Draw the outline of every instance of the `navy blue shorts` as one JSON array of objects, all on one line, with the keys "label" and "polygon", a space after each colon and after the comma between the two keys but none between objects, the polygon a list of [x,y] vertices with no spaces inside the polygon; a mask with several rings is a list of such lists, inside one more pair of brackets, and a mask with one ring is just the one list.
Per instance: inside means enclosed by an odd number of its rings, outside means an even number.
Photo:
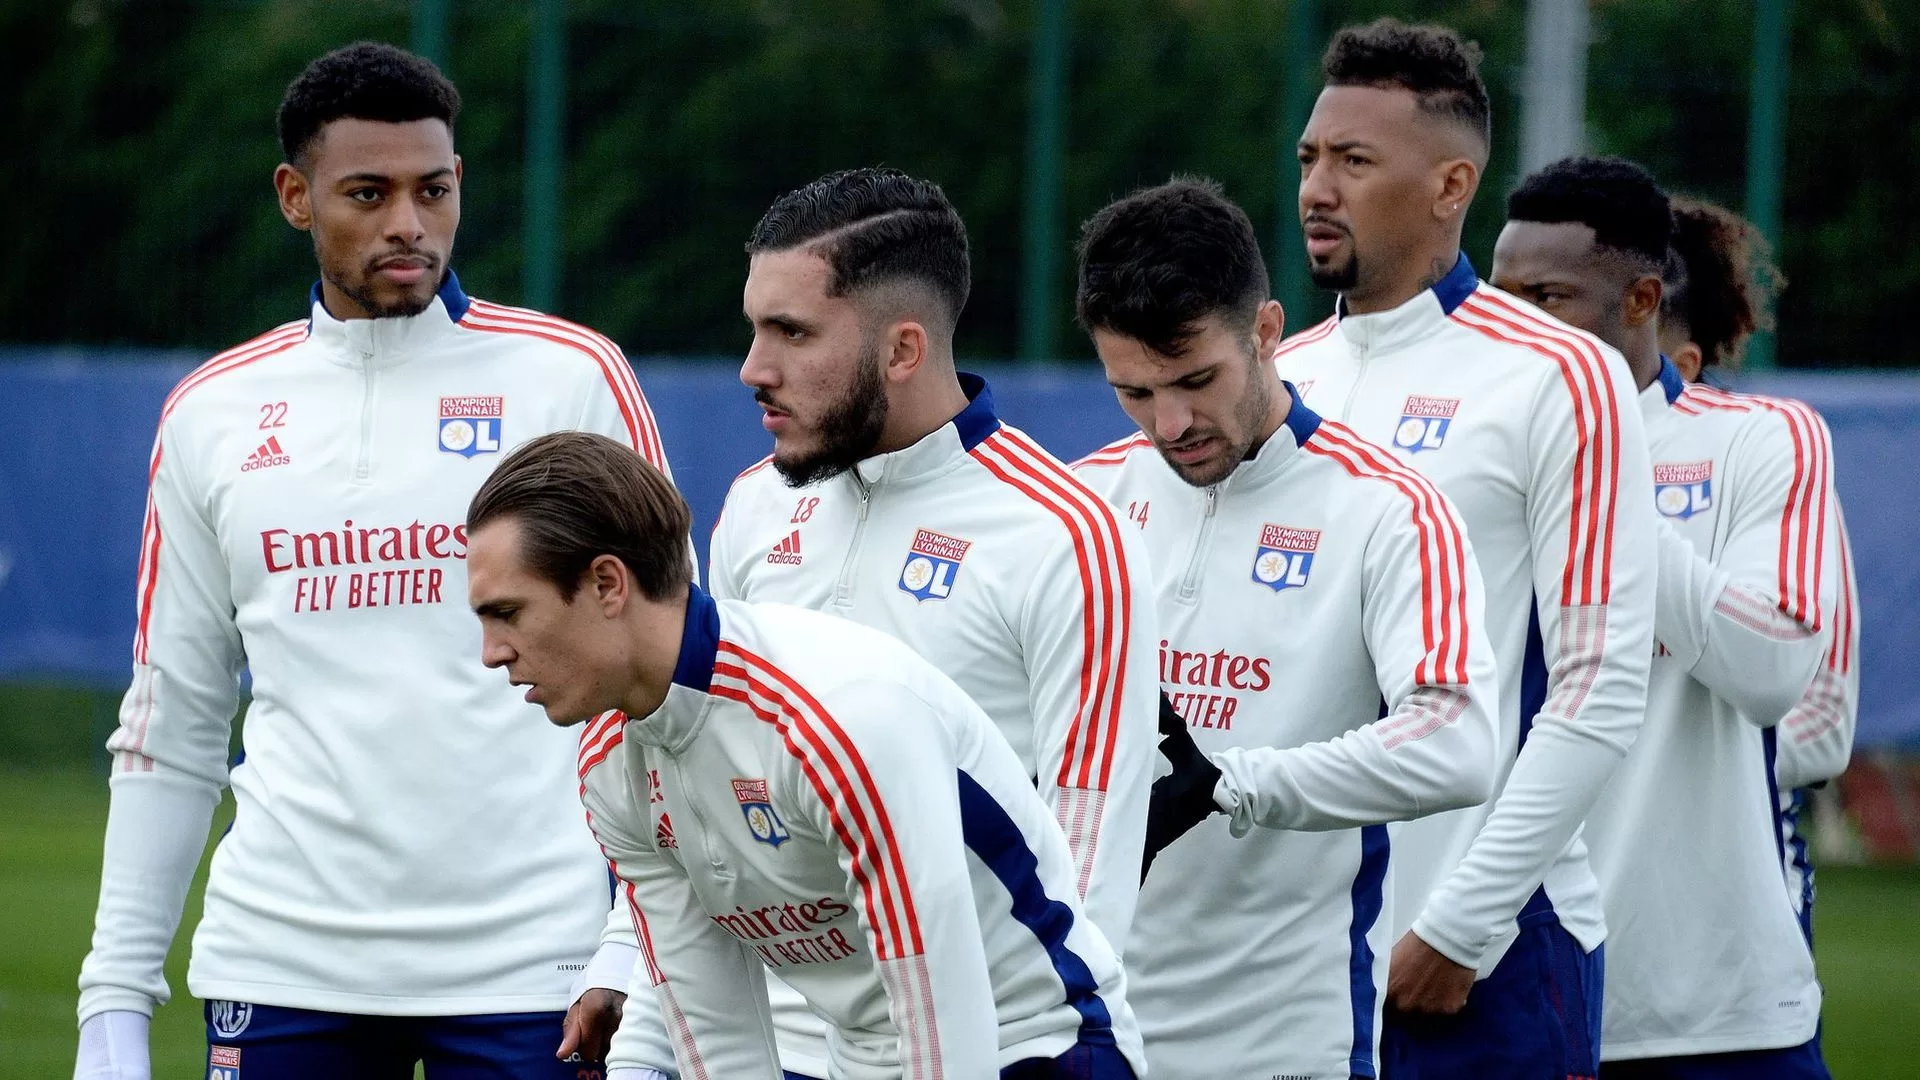
[{"label": "navy blue shorts", "polygon": [[[1081,1043],[1060,1056],[1050,1059],[1037,1058],[1024,1060],[1003,1068],[999,1075],[1002,1080],[1134,1080],[1135,1074],[1121,1052],[1111,1044]],[[783,1073],[784,1080],[815,1080],[809,1077],[788,1071]]]},{"label": "navy blue shorts", "polygon": [[355,1015],[211,1000],[207,1002],[208,1080],[413,1080],[416,1063],[424,1063],[428,1080],[601,1080],[605,1068],[598,1063],[560,1062],[553,1055],[563,1036],[564,1012],[550,1012],[443,1017],[388,1017]]},{"label": "navy blue shorts", "polygon": [[1383,1080],[1589,1080],[1597,1075],[1603,988],[1603,946],[1588,954],[1541,901],[1522,916],[1520,933],[1491,975],[1475,984],[1462,1011],[1452,1016],[1407,1015],[1386,1010],[1382,1041]]},{"label": "navy blue shorts", "polygon": [[1821,1053],[1820,1037],[1817,1033],[1813,1039],[1796,1047],[1678,1057],[1613,1061],[1602,1064],[1600,1080],[1832,1080]]}]

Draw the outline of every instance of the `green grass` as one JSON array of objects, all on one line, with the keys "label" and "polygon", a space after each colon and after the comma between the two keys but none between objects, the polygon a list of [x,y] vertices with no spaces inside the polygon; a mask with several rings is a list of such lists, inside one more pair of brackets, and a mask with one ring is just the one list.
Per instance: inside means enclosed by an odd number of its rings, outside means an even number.
[{"label": "green grass", "polygon": [[[0,939],[0,1078],[70,1076],[75,1040],[76,975],[90,938],[107,801],[105,778],[83,770],[0,770],[0,911],[8,930]],[[1824,1044],[1837,1080],[1873,1080],[1914,1075],[1920,1051],[1920,915],[1920,868],[1828,868],[1820,870],[1816,936],[1819,963],[1826,992]],[[181,932],[168,959],[167,974],[176,999],[158,1012],[153,1029],[154,1076],[161,1078],[200,1076],[204,1060],[204,1027],[197,1004],[185,991],[185,965],[189,933]],[[204,868],[190,895],[183,927],[195,925],[200,911]],[[224,801],[214,824],[217,837],[232,812]]]},{"label": "green grass", "polygon": [[[108,797],[106,777],[86,770],[0,771],[0,909],[10,930],[0,942],[0,1078],[71,1076],[76,1038],[77,973],[91,937]],[[198,1003],[186,993],[185,975],[191,927],[198,923],[205,880],[204,857],[165,970],[175,999],[157,1012],[152,1032],[153,1076],[168,1078],[203,1075],[205,1067],[205,1030]],[[230,796],[217,811],[213,836],[224,830],[232,812]]]}]

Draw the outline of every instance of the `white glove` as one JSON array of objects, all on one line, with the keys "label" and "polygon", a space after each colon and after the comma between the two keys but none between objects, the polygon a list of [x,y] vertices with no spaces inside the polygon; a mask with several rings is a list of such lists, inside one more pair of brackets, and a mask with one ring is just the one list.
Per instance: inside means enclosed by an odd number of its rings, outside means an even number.
[{"label": "white glove", "polygon": [[111,1010],[92,1015],[81,1024],[74,1080],[151,1080],[149,1041],[150,1017],[142,1013],[123,1010]]},{"label": "white glove", "polygon": [[606,1080],[673,1080],[665,1074],[649,1068],[620,1068],[609,1071],[606,1075]]}]

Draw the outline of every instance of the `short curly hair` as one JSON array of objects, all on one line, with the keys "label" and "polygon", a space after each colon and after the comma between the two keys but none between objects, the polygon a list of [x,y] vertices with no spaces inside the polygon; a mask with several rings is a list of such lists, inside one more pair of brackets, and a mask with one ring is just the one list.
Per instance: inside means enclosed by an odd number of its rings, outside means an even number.
[{"label": "short curly hair", "polygon": [[285,161],[304,169],[313,144],[327,124],[343,118],[399,123],[438,118],[452,130],[462,104],[457,90],[432,62],[390,44],[362,41],[334,50],[313,61],[287,88],[276,119]]},{"label": "short curly hair", "polygon": [[1592,228],[1597,246],[1625,255],[1652,274],[1662,273],[1673,228],[1669,197],[1642,166],[1618,157],[1577,156],[1561,159],[1527,176],[1507,200],[1507,220],[1548,224],[1575,223]]},{"label": "short curly hair", "polygon": [[892,168],[874,167],[833,172],[776,200],[755,226],[744,248],[749,255],[807,249],[821,256],[830,266],[829,296],[845,296],[878,285],[909,281],[930,288],[946,309],[947,318],[956,322],[969,297],[971,281],[967,235],[960,216],[939,185]]},{"label": "short curly hair", "polygon": [[1182,357],[1204,318],[1217,315],[1236,332],[1250,327],[1261,304],[1270,296],[1267,272],[1251,221],[1242,209],[1226,197],[1218,183],[1202,178],[1176,177],[1168,183],[1136,191],[1100,210],[1083,225],[1078,245],[1079,279],[1076,297],[1076,318],[1085,332],[1105,330],[1130,338],[1163,356]]},{"label": "short curly hair", "polygon": [[1432,24],[1409,25],[1389,16],[1364,25],[1346,27],[1335,34],[1321,61],[1327,86],[1364,86],[1403,89],[1414,94],[1422,110],[1432,115],[1449,117],[1491,146],[1491,110],[1488,92],[1478,70],[1482,55],[1479,45],[1464,40],[1452,29]]},{"label": "short curly hair", "polygon": [[1700,348],[1703,366],[1737,366],[1752,332],[1773,329],[1772,301],[1787,281],[1773,260],[1770,245],[1757,226],[1731,211],[1696,197],[1678,196],[1672,200],[1673,230],[1661,319],[1682,331]]}]

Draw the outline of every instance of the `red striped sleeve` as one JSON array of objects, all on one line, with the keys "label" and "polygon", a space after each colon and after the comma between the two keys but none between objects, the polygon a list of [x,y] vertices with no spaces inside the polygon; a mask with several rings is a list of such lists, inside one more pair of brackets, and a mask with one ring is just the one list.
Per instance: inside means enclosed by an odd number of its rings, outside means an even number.
[{"label": "red striped sleeve", "polygon": [[1824,542],[1831,466],[1831,440],[1824,424],[1811,408],[1794,400],[1739,394],[1692,383],[1675,404],[1696,417],[1712,411],[1751,412],[1764,409],[1784,418],[1794,448],[1794,472],[1782,512],[1781,535],[1777,564],[1779,611],[1813,631],[1820,632],[1823,615],[1819,601],[1825,554]]},{"label": "red striped sleeve", "polygon": [[[284,324],[247,342],[216,355],[183,378],[168,395],[162,407],[160,422],[162,427],[180,402],[193,390],[221,376],[287,350],[305,340],[308,329],[307,319]],[[163,451],[163,440],[157,432],[150,457],[149,492],[143,522],[140,560],[137,575],[137,622],[134,643],[134,659],[137,664],[147,664],[149,630],[161,541],[161,524],[151,494],[151,486],[158,473]],[[144,721],[135,749],[144,744]]]},{"label": "red striped sleeve", "polygon": [[841,726],[803,687],[765,660],[744,647],[723,639],[719,644],[710,693],[743,704],[764,721],[774,725],[827,810],[834,831],[851,856],[852,869],[875,941],[879,961],[924,954],[924,941],[893,824],[865,760]]},{"label": "red striped sleeve", "polygon": [[1325,338],[1331,334],[1338,324],[1338,316],[1330,316],[1321,322],[1298,333],[1282,341],[1275,349],[1273,358],[1276,359],[1294,350]]},{"label": "red striped sleeve", "polygon": [[587,722],[582,728],[578,758],[578,772],[583,790],[588,772],[603,761],[623,739],[626,716],[615,709]]},{"label": "red striped sleeve", "polygon": [[1057,782],[1061,787],[1105,791],[1109,781],[1120,719],[1125,680],[1124,660],[1131,632],[1131,584],[1112,507],[1026,436],[1003,426],[973,449],[972,456],[993,475],[1055,515],[1067,529],[1073,547],[1082,596],[1082,658],[1079,696],[1073,722],[1069,729]]},{"label": "red striped sleeve", "polygon": [[572,348],[595,360],[612,394],[627,429],[630,445],[658,469],[667,469],[666,457],[653,414],[626,358],[611,340],[583,326],[550,315],[475,299],[459,325],[481,331],[530,336]]},{"label": "red striped sleeve", "polygon": [[1851,670],[1853,655],[1858,646],[1858,631],[1855,621],[1854,583],[1849,540],[1843,524],[1839,531],[1839,544],[1840,602],[1837,606],[1837,623],[1834,628],[1835,642],[1829,653],[1828,668],[1838,674],[1845,675]]},{"label": "red striped sleeve", "polygon": [[1388,482],[1408,499],[1411,515],[1420,539],[1420,564],[1424,655],[1414,669],[1416,685],[1467,684],[1467,653],[1470,629],[1466,617],[1466,547],[1461,527],[1432,483],[1416,471],[1396,461],[1342,425],[1324,420],[1304,448],[1339,463],[1350,476]]},{"label": "red striped sleeve", "polygon": [[1143,434],[1136,434],[1130,437],[1113,442],[1071,463],[1070,469],[1077,470],[1085,466],[1101,466],[1122,464],[1133,451],[1152,446],[1150,439]]},{"label": "red striped sleeve", "polygon": [[1538,315],[1494,291],[1479,288],[1452,313],[1450,319],[1489,338],[1528,349],[1556,362],[1572,405],[1577,442],[1571,478],[1571,512],[1561,594],[1562,606],[1604,605],[1610,600],[1612,552],[1620,460],[1620,408],[1597,340]]}]

